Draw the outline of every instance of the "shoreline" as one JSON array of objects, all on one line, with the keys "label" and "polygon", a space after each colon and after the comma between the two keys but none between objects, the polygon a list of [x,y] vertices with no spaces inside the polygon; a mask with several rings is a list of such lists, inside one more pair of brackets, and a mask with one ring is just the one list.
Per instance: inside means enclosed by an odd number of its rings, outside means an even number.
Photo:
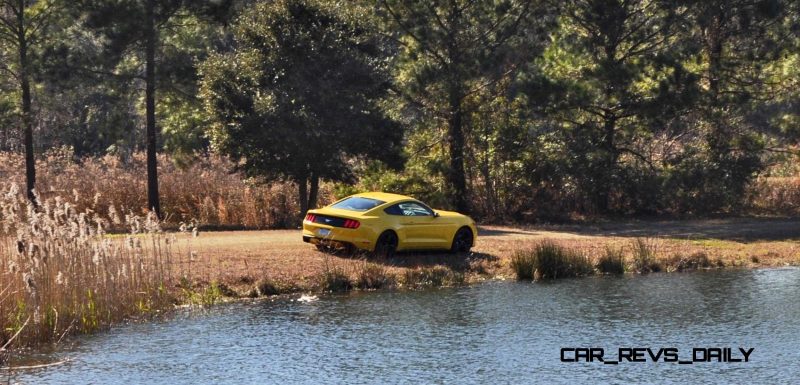
[{"label": "shoreline", "polygon": [[[399,291],[467,285],[496,280],[514,280],[518,277],[511,265],[514,254],[543,242],[551,242],[582,256],[594,266],[590,275],[600,275],[598,261],[611,249],[620,250],[626,269],[625,275],[639,274],[634,265],[635,243],[644,240],[650,245],[655,262],[667,273],[682,271],[800,266],[800,222],[780,220],[775,229],[780,237],[770,240],[741,238],[741,233],[724,233],[731,229],[748,230],[740,221],[715,227],[703,222],[698,224],[700,230],[712,233],[717,237],[687,238],[662,237],[634,237],[628,224],[617,224],[608,229],[589,228],[582,231],[560,231],[550,228],[494,226],[481,226],[477,243],[470,254],[454,254],[435,252],[401,253],[391,260],[369,258],[366,254],[344,255],[323,253],[302,242],[299,230],[201,232],[196,237],[189,233],[162,233],[155,235],[157,245],[170,245],[160,258],[167,271],[161,276],[171,282],[165,289],[167,304],[133,312],[119,321],[112,321],[88,332],[102,332],[123,322],[146,322],[178,307],[206,306],[243,299],[291,297],[292,295],[355,291]],[[661,222],[647,228],[635,227],[636,233],[651,234],[660,230]],[[676,221],[673,226],[683,232],[688,224]],[[64,334],[83,334],[87,332],[68,330]],[[120,236],[109,235],[116,242],[124,242]],[[141,238],[146,251],[149,237]],[[46,345],[52,342],[41,340]]]},{"label": "shoreline", "polygon": [[[391,260],[369,258],[366,254],[348,255],[333,255],[320,252],[313,247],[302,242],[298,230],[277,230],[234,232],[201,232],[198,238],[187,240],[182,249],[194,252],[196,256],[193,268],[196,289],[206,288],[215,283],[222,286],[221,290],[235,292],[234,297],[252,296],[260,284],[269,284],[257,294],[339,291],[399,286],[406,287],[446,286],[489,279],[515,279],[516,275],[510,265],[514,253],[545,241],[550,241],[585,256],[594,266],[610,247],[623,253],[628,272],[633,270],[633,250],[638,240],[646,240],[652,249],[655,261],[667,272],[698,268],[753,268],[800,264],[800,222],[780,220],[773,229],[775,237],[759,239],[765,229],[755,238],[742,237],[754,225],[737,221],[733,224],[725,222],[709,225],[704,222],[695,222],[697,228],[689,228],[685,221],[666,226],[661,222],[631,229],[629,224],[618,224],[606,229],[591,228],[579,233],[570,228],[563,232],[550,228],[494,226],[481,226],[476,245],[468,256],[437,252],[400,253]],[[663,237],[652,237],[660,230],[669,235]],[[687,232],[701,237],[686,236]]]}]

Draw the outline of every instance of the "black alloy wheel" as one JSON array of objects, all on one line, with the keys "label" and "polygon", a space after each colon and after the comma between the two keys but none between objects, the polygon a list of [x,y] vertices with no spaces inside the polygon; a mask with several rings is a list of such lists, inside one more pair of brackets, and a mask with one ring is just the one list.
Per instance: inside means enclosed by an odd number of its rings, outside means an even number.
[{"label": "black alloy wheel", "polygon": [[453,239],[451,248],[451,252],[455,253],[462,252],[469,252],[472,246],[473,238],[472,232],[469,228],[463,227],[456,232]]},{"label": "black alloy wheel", "polygon": [[379,257],[391,258],[395,255],[398,245],[398,239],[397,234],[390,230],[382,233],[379,237],[376,243],[374,254]]}]

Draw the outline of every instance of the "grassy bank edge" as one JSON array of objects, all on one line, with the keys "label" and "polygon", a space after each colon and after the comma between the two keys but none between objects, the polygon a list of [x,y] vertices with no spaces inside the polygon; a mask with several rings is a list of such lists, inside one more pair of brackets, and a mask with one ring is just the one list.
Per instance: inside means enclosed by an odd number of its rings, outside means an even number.
[{"label": "grassy bank edge", "polygon": [[[167,291],[172,303],[172,307],[151,309],[98,330],[103,331],[128,322],[145,322],[170,316],[175,309],[205,307],[242,300],[290,298],[295,295],[357,292],[417,290],[461,286],[496,280],[547,280],[598,275],[643,275],[651,273],[665,273],[723,269],[743,269],[800,266],[800,257],[787,254],[764,262],[753,256],[749,260],[735,259],[725,256],[709,256],[704,251],[687,254],[658,255],[656,241],[652,239],[634,238],[627,251],[619,247],[607,246],[603,255],[591,257],[583,253],[579,248],[566,246],[556,241],[546,239],[517,248],[510,257],[494,260],[472,259],[470,254],[450,256],[447,264],[413,267],[401,267],[365,256],[345,256],[327,255],[324,270],[309,279],[297,280],[278,280],[268,277],[252,278],[243,282],[210,281],[182,279]],[[6,355],[17,354],[21,351],[7,350]]]},{"label": "grassy bank edge", "polygon": [[[276,280],[266,277],[250,282],[196,282],[191,289],[184,288],[184,305],[211,305],[232,300],[303,294],[344,293],[354,291],[398,291],[460,286],[495,280],[548,280],[599,275],[644,275],[652,273],[670,273],[725,269],[750,269],[800,266],[800,256],[783,256],[764,263],[754,256],[747,260],[710,256],[701,251],[685,254],[676,254],[666,257],[657,255],[650,240],[634,239],[633,254],[626,254],[621,249],[608,246],[604,254],[596,258],[589,257],[576,250],[548,240],[537,242],[533,246],[517,249],[510,257],[496,261],[470,260],[468,255],[458,256],[464,263],[404,268],[389,265],[362,257],[355,267],[326,261],[326,269],[311,279],[294,281]],[[550,253],[549,261],[536,261],[544,253]],[[336,257],[329,257],[332,262]]]}]

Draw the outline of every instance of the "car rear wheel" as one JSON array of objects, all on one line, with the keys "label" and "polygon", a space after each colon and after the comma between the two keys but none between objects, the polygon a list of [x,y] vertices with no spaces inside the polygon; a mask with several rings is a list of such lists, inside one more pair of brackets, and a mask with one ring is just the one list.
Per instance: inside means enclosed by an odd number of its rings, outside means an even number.
[{"label": "car rear wheel", "polygon": [[471,249],[473,241],[473,237],[472,232],[469,228],[465,227],[459,229],[454,236],[451,247],[451,252],[455,253],[462,252],[467,252]]},{"label": "car rear wheel", "polygon": [[378,238],[375,245],[374,254],[379,257],[383,257],[390,258],[394,256],[396,252],[398,245],[398,238],[396,233],[390,230],[382,233]]}]

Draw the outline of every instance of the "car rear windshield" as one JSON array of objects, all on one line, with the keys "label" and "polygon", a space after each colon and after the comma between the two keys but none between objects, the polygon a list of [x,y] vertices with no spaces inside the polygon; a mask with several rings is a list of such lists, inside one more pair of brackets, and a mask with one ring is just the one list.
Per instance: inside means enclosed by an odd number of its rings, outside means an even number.
[{"label": "car rear windshield", "polygon": [[386,202],[375,199],[360,197],[349,197],[332,205],[331,207],[341,209],[355,211],[366,211],[385,203]]}]

